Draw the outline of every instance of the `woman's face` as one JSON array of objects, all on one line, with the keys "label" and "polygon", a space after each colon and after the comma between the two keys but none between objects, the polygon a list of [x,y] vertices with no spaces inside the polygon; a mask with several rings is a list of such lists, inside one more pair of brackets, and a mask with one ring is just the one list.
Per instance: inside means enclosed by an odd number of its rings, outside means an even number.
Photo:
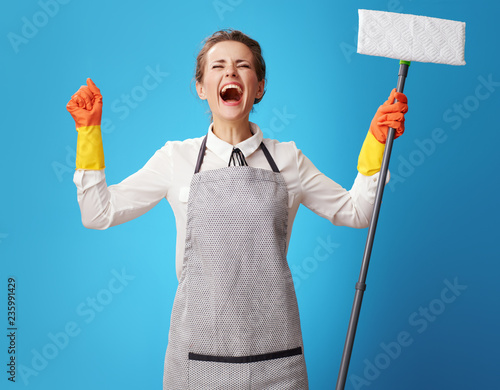
[{"label": "woman's face", "polygon": [[216,44],[207,52],[203,80],[195,84],[200,98],[208,101],[214,120],[237,121],[248,117],[256,98],[263,97],[265,80],[258,82],[255,69],[253,54],[245,44],[234,41],[224,41]]}]

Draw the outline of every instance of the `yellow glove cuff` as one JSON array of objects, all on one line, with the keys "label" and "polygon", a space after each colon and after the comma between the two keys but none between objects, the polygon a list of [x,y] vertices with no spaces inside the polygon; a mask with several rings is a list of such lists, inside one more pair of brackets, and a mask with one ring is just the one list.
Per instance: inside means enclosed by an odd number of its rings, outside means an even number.
[{"label": "yellow glove cuff", "polygon": [[385,147],[385,144],[380,143],[373,135],[369,130],[360,152],[358,160],[358,166],[357,168],[360,173],[366,176],[370,176],[380,171],[381,166]]},{"label": "yellow glove cuff", "polygon": [[77,128],[78,133],[76,157],[76,169],[101,170],[105,168],[103,147],[101,133],[101,126],[88,126]]}]

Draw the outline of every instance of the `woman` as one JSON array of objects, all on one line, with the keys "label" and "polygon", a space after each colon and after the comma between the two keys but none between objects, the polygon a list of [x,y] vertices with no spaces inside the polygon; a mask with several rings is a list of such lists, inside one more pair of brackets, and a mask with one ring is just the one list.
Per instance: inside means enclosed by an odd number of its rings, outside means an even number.
[{"label": "woman", "polygon": [[165,197],[171,205],[176,218],[177,234],[176,268],[179,284],[172,312],[164,375],[164,389],[308,389],[297,303],[286,255],[293,221],[300,203],[336,224],[360,228],[368,226],[388,126],[394,127],[398,136],[404,131],[404,114],[407,110],[406,97],[393,91],[388,101],[377,111],[360,154],[357,177],[351,191],[346,190],[319,172],[293,143],[264,139],[260,128],[249,120],[249,113],[265,94],[265,63],[258,43],[239,31],[222,30],[208,38],[198,56],[196,70],[196,88],[199,98],[208,101],[213,120],[206,136],[179,142],[168,142],[136,173],[119,184],[108,187],[105,180],[100,126],[102,99],[99,90],[91,80],[74,95],[67,106],[76,122],[78,136],[75,181],[84,226],[100,230],[128,221],[146,212]]}]

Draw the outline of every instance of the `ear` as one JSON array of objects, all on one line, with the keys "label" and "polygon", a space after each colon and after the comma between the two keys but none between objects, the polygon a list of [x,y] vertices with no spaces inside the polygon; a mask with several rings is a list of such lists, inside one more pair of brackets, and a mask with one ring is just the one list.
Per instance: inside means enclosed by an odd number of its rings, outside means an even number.
[{"label": "ear", "polygon": [[196,88],[198,95],[200,99],[205,100],[207,99],[206,94],[204,87],[201,83],[197,81],[196,84]]},{"label": "ear", "polygon": [[258,82],[258,87],[256,95],[256,98],[259,99],[264,95],[265,87],[265,81],[264,79]]}]

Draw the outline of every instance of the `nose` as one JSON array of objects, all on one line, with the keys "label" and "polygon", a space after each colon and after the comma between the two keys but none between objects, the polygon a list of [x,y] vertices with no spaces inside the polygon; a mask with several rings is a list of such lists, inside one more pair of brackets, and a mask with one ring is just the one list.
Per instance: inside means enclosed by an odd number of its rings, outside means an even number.
[{"label": "nose", "polygon": [[237,75],[236,68],[233,64],[229,65],[228,66],[226,69],[226,77],[236,77]]}]

